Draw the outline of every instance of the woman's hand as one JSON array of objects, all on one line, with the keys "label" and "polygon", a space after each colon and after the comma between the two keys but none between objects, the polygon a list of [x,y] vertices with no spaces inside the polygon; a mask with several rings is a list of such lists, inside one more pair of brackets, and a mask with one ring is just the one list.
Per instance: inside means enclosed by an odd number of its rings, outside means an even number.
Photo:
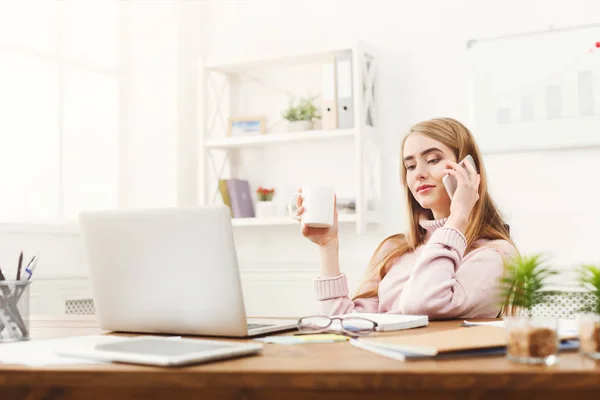
[{"label": "woman's hand", "polygon": [[451,200],[450,213],[446,226],[455,228],[464,233],[466,231],[468,220],[474,206],[480,197],[478,191],[481,177],[470,163],[466,162],[462,165],[449,161],[448,163],[449,167],[444,172],[455,177],[457,181],[457,188]]},{"label": "woman's hand", "polygon": [[[327,247],[331,245],[338,245],[338,217],[336,203],[336,196],[334,195],[334,213],[333,226],[326,228],[322,228],[308,227],[302,223],[301,227],[301,231],[304,236],[314,243],[321,247]],[[305,209],[302,203],[302,196],[297,196],[297,206],[298,208],[296,217],[301,217]],[[301,194],[301,188],[297,191]]]}]

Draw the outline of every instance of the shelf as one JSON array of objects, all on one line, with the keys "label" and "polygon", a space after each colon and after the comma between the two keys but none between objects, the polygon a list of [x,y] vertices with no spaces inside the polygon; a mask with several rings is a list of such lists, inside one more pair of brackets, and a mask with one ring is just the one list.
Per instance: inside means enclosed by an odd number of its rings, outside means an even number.
[{"label": "shelf", "polygon": [[[299,225],[298,221],[290,217],[273,217],[269,218],[232,218],[232,225],[235,227],[268,226],[278,226],[295,225]],[[356,222],[357,218],[356,214],[338,214],[338,222],[339,224]],[[368,218],[367,220],[372,222],[375,218]],[[370,214],[368,212],[368,217]]]},{"label": "shelf", "polygon": [[[334,185],[337,180],[335,174],[343,175],[345,185],[352,177],[354,187],[352,196],[356,201],[356,214],[339,214],[339,224],[348,228],[355,228],[358,234],[365,232],[367,226],[380,223],[381,217],[378,210],[373,211],[368,199],[371,193],[381,193],[381,134],[376,127],[377,123],[375,90],[378,70],[377,49],[357,38],[347,38],[342,40],[309,47],[299,52],[292,52],[283,48],[272,53],[241,52],[239,57],[202,59],[198,69],[200,85],[206,103],[203,109],[203,119],[209,124],[199,128],[202,173],[199,177],[201,191],[199,196],[202,204],[210,204],[219,194],[218,180],[227,175],[236,176],[242,171],[250,180],[253,173],[260,174],[260,180],[266,181],[270,178],[280,182],[279,171],[270,171],[274,168],[262,169],[262,165],[243,164],[250,163],[264,151],[273,150],[289,150],[292,156],[297,146],[301,150],[327,151],[329,146],[341,144],[342,148],[334,150],[339,160],[353,160],[352,168],[333,169],[330,176],[324,174],[322,181]],[[272,72],[278,80],[292,79],[292,73],[312,74],[311,82],[315,85],[318,70],[338,56],[351,60],[350,77],[354,95],[353,104],[353,129],[313,130],[298,132],[275,132],[229,137],[221,131],[227,131],[226,119],[234,110],[243,115],[249,108],[240,106],[245,103],[236,98],[233,86],[249,79],[256,84],[268,84],[261,79],[268,72]],[[298,228],[298,221],[284,215],[280,217],[232,219],[232,226],[267,229],[279,226],[292,229]],[[288,160],[285,152],[275,160],[283,166],[298,162],[293,159]],[[275,112],[280,105],[270,104],[271,112]],[[253,85],[247,91],[259,90],[259,85]],[[307,179],[300,176],[301,170],[292,179]],[[320,173],[308,168],[307,175]],[[255,107],[266,107],[270,102],[266,102]],[[271,115],[268,109],[260,113]],[[282,68],[294,68],[288,72]],[[250,94],[243,90],[240,94]]]},{"label": "shelf", "polygon": [[347,129],[339,130],[314,130],[301,132],[265,134],[253,136],[234,137],[230,137],[219,139],[210,139],[205,141],[205,147],[215,149],[224,149],[248,147],[265,146],[282,143],[325,141],[354,138],[355,133],[355,129]]},{"label": "shelf", "polygon": [[335,48],[321,49],[315,51],[311,51],[303,53],[285,53],[268,55],[260,58],[250,59],[225,60],[213,63],[209,63],[205,66],[207,69],[229,73],[236,73],[247,69],[258,68],[262,69],[287,67],[302,64],[321,63],[338,54],[352,50],[353,46],[342,47]]}]

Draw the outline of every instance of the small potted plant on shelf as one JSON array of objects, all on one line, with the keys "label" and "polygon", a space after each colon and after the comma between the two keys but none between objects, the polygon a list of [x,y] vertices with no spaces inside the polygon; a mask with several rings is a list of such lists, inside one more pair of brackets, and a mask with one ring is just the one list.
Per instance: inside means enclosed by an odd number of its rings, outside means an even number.
[{"label": "small potted plant on shelf", "polygon": [[258,201],[256,204],[256,218],[265,217],[272,217],[276,216],[276,209],[275,205],[272,201],[275,194],[275,188],[266,188],[259,186],[256,191],[258,197]]},{"label": "small potted plant on shelf", "polygon": [[506,274],[500,279],[501,289],[501,294],[504,304],[510,315],[504,317],[507,335],[507,356],[509,360],[518,362],[534,364],[552,364],[556,361],[559,343],[558,330],[558,318],[534,317],[532,311],[535,306],[547,303],[549,292],[543,291],[549,277],[556,275],[556,271],[548,267],[540,255],[531,256],[518,256],[506,263]]},{"label": "small potted plant on shelf", "polygon": [[288,132],[294,132],[310,130],[313,128],[313,122],[320,117],[318,115],[318,109],[314,103],[315,97],[308,97],[306,98],[302,98],[297,101],[291,100],[287,109],[282,112],[282,116],[288,121]]},{"label": "small potted plant on shelf", "polygon": [[579,315],[580,352],[594,359],[600,359],[600,267],[593,265],[583,265],[581,267],[579,280],[581,285],[585,290],[589,290],[596,298],[596,302],[581,309],[583,313]]}]

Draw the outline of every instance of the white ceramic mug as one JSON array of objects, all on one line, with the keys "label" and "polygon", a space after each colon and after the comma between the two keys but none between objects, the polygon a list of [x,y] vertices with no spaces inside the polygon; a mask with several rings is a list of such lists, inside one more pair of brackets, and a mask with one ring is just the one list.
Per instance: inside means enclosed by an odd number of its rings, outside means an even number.
[{"label": "white ceramic mug", "polygon": [[[312,227],[326,228],[332,226],[334,221],[334,191],[332,187],[316,186],[304,186],[301,192],[294,193],[290,198],[288,205],[288,211],[291,217],[301,221],[305,226]],[[305,209],[301,216],[297,216],[297,206],[296,208],[297,197],[302,197],[302,204]]]}]

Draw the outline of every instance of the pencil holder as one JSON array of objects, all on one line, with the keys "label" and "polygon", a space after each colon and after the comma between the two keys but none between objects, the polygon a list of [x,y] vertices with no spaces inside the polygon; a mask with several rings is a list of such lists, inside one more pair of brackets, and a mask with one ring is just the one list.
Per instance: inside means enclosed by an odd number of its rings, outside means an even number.
[{"label": "pencil holder", "polygon": [[29,326],[29,294],[31,281],[27,280],[19,281],[0,281],[0,342],[10,342],[30,339]]}]

